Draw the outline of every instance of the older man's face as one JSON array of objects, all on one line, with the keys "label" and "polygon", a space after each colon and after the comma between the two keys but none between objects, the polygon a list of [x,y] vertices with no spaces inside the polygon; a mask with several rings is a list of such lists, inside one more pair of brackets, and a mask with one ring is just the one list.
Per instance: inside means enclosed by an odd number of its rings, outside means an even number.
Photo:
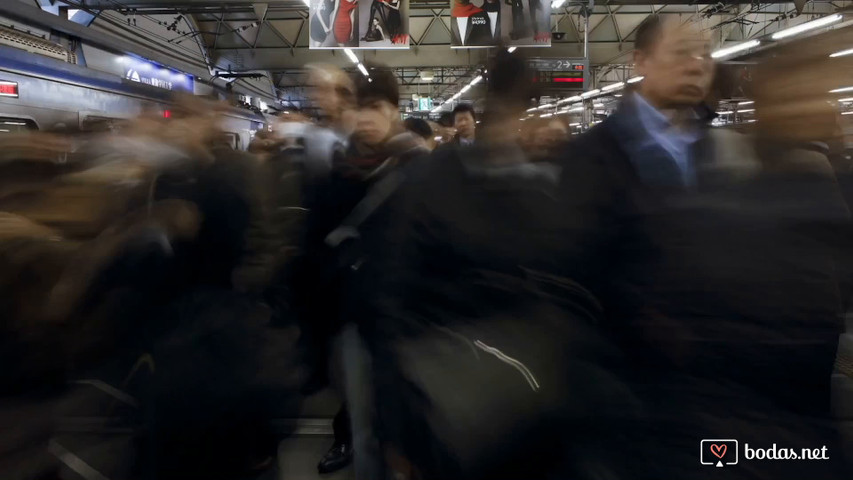
[{"label": "older man's face", "polygon": [[641,92],[647,99],[660,108],[675,108],[699,104],[708,93],[713,77],[713,61],[710,56],[710,40],[693,25],[680,25],[676,19],[668,19],[664,21],[659,39],[645,51],[635,51],[635,68],[638,74],[645,77],[641,86]]}]

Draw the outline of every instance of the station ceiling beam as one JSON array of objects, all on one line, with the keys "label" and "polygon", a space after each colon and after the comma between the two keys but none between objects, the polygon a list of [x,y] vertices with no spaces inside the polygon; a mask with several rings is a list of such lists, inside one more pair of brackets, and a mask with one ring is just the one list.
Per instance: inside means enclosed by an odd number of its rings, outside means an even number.
[{"label": "station ceiling beam", "polygon": [[[166,7],[174,10],[182,8],[201,7],[215,7],[246,6],[250,8],[253,4],[264,3],[271,7],[290,6],[298,8],[305,8],[304,0],[168,0],[82,0],[83,4],[90,8],[111,10],[127,8],[139,8]],[[667,0],[665,4],[676,5],[712,5],[720,3],[730,5],[752,4],[757,2],[753,0]],[[435,8],[442,5],[447,6],[449,2],[432,0],[425,1],[411,0],[410,8]],[[605,3],[610,6],[627,5],[642,5],[646,6],[651,3],[647,0],[611,0]],[[771,0],[760,2],[764,4],[790,3],[790,1]],[[829,0],[811,0],[815,3],[830,3]],[[574,4],[586,3],[586,2],[566,2],[566,4]]]}]

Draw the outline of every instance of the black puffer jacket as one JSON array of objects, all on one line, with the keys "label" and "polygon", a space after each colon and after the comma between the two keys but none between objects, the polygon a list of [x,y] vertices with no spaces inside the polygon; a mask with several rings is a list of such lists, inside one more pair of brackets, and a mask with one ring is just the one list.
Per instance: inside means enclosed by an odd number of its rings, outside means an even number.
[{"label": "black puffer jacket", "polygon": [[512,147],[448,148],[413,166],[400,193],[379,261],[360,267],[367,308],[363,329],[373,350],[381,439],[400,451],[430,478],[541,478],[558,467],[554,461],[564,457],[559,439],[564,428],[592,438],[608,430],[603,424],[592,428],[583,420],[593,407],[614,413],[630,409],[631,399],[607,371],[606,364],[618,355],[592,328],[599,317],[597,299],[579,284],[558,274],[560,248],[564,237],[556,208],[554,173],[547,167],[526,163],[523,154],[511,155]]}]

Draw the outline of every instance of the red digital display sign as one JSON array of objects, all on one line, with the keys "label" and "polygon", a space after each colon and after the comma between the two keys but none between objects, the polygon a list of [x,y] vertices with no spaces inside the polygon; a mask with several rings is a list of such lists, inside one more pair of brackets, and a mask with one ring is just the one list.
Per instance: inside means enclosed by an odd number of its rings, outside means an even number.
[{"label": "red digital display sign", "polygon": [[550,71],[538,72],[535,80],[539,83],[577,83],[582,84],[584,80],[583,70],[571,70],[569,71]]},{"label": "red digital display sign", "polygon": [[18,98],[18,85],[16,82],[4,81],[0,81],[0,96],[7,97],[11,97]]}]

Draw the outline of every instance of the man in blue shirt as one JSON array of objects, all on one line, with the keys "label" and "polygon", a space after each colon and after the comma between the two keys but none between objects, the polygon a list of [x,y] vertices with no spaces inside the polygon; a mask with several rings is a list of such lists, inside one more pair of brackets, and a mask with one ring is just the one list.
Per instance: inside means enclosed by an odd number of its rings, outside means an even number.
[{"label": "man in blue shirt", "polygon": [[742,160],[750,154],[723,147],[694,112],[708,93],[714,70],[707,41],[692,27],[679,24],[680,20],[651,16],[637,30],[634,55],[635,69],[644,79],[610,118],[567,145],[560,186],[563,249],[554,254],[571,277],[600,299],[606,316],[599,325],[625,354],[625,362],[614,362],[613,370],[638,408],[596,407],[592,422],[607,448],[591,452],[619,478],[655,478],[703,480],[709,477],[699,455],[713,456],[701,439],[749,439],[750,444],[792,443],[826,445],[839,454],[824,462],[757,462],[726,478],[773,480],[809,478],[848,479],[842,452],[829,419],[829,385],[838,342],[838,289],[834,253],[826,234],[846,222],[828,194],[834,186],[822,178],[761,168],[747,182],[716,175],[717,166]]},{"label": "man in blue shirt", "polygon": [[701,138],[702,131],[695,119],[694,108],[700,104],[709,91],[713,75],[714,65],[710,55],[710,42],[694,28],[659,18],[657,27],[642,37],[638,35],[634,55],[636,73],[644,78],[634,93],[628,97],[611,122],[617,132],[617,140],[627,154],[640,179],[655,185],[690,186],[695,182],[694,158],[690,155],[691,146]]}]

